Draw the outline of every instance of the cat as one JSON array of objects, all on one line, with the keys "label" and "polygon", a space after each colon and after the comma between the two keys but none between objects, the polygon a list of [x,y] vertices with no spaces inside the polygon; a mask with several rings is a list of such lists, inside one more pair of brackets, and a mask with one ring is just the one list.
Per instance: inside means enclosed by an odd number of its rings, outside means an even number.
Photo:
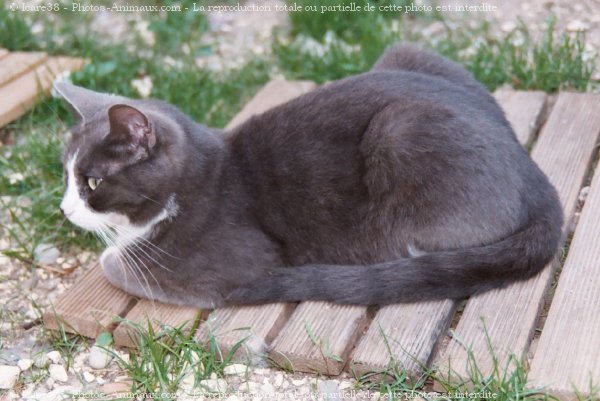
[{"label": "cat", "polygon": [[410,45],[397,45],[387,50],[370,71],[325,85],[252,118],[232,130],[220,131],[197,124],[175,107],[157,100],[137,100],[99,93],[63,82],[54,85],[78,118],[63,156],[66,191],[60,207],[64,215],[74,224],[97,233],[109,246],[101,255],[102,271],[112,284],[133,295],[176,304],[213,308],[227,305],[318,300],[344,304],[371,305],[465,297],[534,276],[555,256],[561,237],[562,209],[555,189],[518,142],[500,107],[486,89],[462,67],[436,54]]}]

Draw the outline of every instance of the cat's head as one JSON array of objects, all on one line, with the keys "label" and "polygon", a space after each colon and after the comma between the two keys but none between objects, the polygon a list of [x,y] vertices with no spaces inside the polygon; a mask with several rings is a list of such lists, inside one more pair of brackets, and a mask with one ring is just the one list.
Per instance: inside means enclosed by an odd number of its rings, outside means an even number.
[{"label": "cat's head", "polygon": [[71,107],[78,122],[71,131],[72,135],[63,156],[66,190],[60,206],[62,213],[74,224],[91,231],[106,231],[110,228],[126,236],[138,236],[158,222],[175,214],[177,207],[175,196],[176,177],[181,168],[181,128],[165,115],[156,104],[146,101],[140,101],[96,92],[65,83],[56,83],[55,88]]}]

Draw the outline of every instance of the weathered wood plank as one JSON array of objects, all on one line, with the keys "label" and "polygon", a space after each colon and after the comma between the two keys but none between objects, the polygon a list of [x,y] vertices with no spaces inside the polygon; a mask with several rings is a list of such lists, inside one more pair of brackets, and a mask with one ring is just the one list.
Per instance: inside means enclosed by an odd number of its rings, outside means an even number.
[{"label": "weathered wood plank", "polygon": [[[597,169],[563,268],[560,276],[560,280],[533,359],[528,379],[530,388],[542,387],[562,400],[575,400],[585,398],[591,395],[590,383],[597,385],[600,381],[600,249],[598,241],[600,237],[600,170]],[[579,390],[583,398],[578,398],[573,389]]]},{"label": "weathered wood plank", "polygon": [[45,63],[4,85],[0,90],[0,127],[1,127],[21,116],[36,103],[40,94],[49,90],[55,76],[65,71],[74,71],[82,67],[84,62],[82,59],[77,59],[65,57],[57,57],[48,59]]},{"label": "weathered wood plank", "polygon": [[136,337],[138,333],[138,328],[144,330],[148,328],[148,324],[151,324],[156,333],[160,333],[162,326],[191,328],[196,319],[201,317],[203,313],[199,308],[166,304],[156,301],[154,302],[146,299],[142,299],[128,312],[124,319],[116,328],[113,333],[114,342],[117,346],[136,347]]},{"label": "weathered wood plank", "polygon": [[227,356],[232,347],[241,342],[242,346],[237,351],[234,356],[235,360],[248,361],[254,364],[264,362],[268,346],[292,313],[296,305],[291,304],[277,303],[275,304],[223,308],[213,311],[198,331],[196,337],[199,341],[204,342],[214,339],[223,357]]},{"label": "weathered wood plank", "polygon": [[0,59],[0,87],[15,79],[44,62],[48,58],[46,53],[38,52],[13,52]]},{"label": "weathered wood plank", "polygon": [[271,81],[264,86],[243,108],[229,123],[226,128],[230,129],[239,125],[252,116],[263,112],[278,105],[282,104],[315,88],[316,84],[311,81],[287,81],[281,78],[278,78]]},{"label": "weathered wood plank", "polygon": [[[445,301],[395,305],[386,306],[376,314],[366,334],[362,337],[355,350],[349,368],[360,374],[385,371],[391,363],[405,370],[411,378],[417,379],[429,362],[439,340],[449,325],[456,305],[451,299]],[[503,91],[495,93],[496,99],[503,108],[521,143],[525,145],[532,139],[546,101],[546,95],[541,92],[524,92]]]},{"label": "weathered wood plank", "polygon": [[535,133],[539,127],[546,103],[546,93],[539,91],[531,91],[531,92],[507,90],[499,90],[494,93],[495,98],[502,107],[508,120],[512,126],[520,143],[526,146],[533,140]]},{"label": "weathered wood plank", "polygon": [[[471,298],[467,304],[460,321],[455,331],[456,335],[437,362],[440,374],[447,375],[451,366],[451,378],[456,381],[460,377],[468,379],[467,369],[468,357],[466,346],[472,351],[476,363],[484,376],[492,373],[494,364],[489,348],[492,348],[500,368],[504,369],[511,354],[523,358],[533,333],[540,309],[543,305],[545,293],[551,281],[554,264],[551,263],[543,272],[531,280],[514,284],[504,289],[491,291]],[[600,128],[600,96],[587,94],[561,93],[550,115],[532,152],[532,157],[546,174],[558,191],[565,213],[565,224],[563,228],[565,234],[574,213],[578,193],[591,160]],[[442,389],[437,383],[436,388]]]},{"label": "weathered wood plank", "polygon": [[48,308],[43,317],[43,321],[46,327],[57,330],[61,324],[66,331],[80,334],[84,336],[94,338],[102,331],[111,331],[117,325],[119,317],[123,317],[135,305],[136,299],[113,286],[105,278],[99,265],[95,265],[88,270],[70,289],[58,297],[52,308]]},{"label": "weathered wood plank", "polygon": [[413,380],[418,378],[429,361],[433,349],[450,324],[457,303],[451,299],[442,301],[391,305],[383,307],[377,312],[366,333],[360,340],[354,351],[349,369],[359,375],[371,372],[382,372],[392,365],[404,370]]},{"label": "weathered wood plank", "polygon": [[363,329],[367,321],[367,308],[359,306],[336,305],[322,302],[303,302],[298,307],[288,322],[274,342],[270,354],[271,359],[281,366],[288,367],[296,371],[317,372],[333,375],[340,374],[347,358],[357,338]]}]

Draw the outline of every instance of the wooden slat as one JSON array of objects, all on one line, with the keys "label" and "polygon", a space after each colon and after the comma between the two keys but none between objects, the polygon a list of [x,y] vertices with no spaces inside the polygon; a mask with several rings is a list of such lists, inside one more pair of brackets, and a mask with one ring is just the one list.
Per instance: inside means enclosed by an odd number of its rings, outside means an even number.
[{"label": "wooden slat", "polygon": [[[542,387],[562,400],[573,400],[582,399],[591,395],[590,382],[597,386],[600,381],[600,247],[598,241],[600,237],[600,170],[596,169],[595,175],[564,265],[556,292],[535,353],[528,379],[530,388]],[[575,393],[574,389],[580,390],[581,399]]]},{"label": "wooden slat", "polygon": [[84,336],[94,338],[102,331],[111,331],[117,323],[119,317],[123,317],[135,305],[136,299],[113,286],[106,280],[99,265],[95,265],[80,278],[70,290],[59,296],[53,306],[44,313],[43,318],[45,326],[51,329],[59,329],[60,323],[67,332],[78,333]]},{"label": "wooden slat", "polygon": [[13,52],[0,59],[0,87],[15,79],[44,62],[47,58],[47,54],[40,52]]},{"label": "wooden slat", "polygon": [[252,116],[263,112],[278,105],[282,104],[311,90],[315,88],[316,84],[311,81],[297,81],[291,82],[278,78],[271,81],[262,88],[229,123],[226,128],[230,129],[242,123]]},{"label": "wooden slat", "polygon": [[371,372],[382,372],[392,365],[405,371],[412,380],[417,379],[429,361],[431,354],[437,343],[448,327],[455,310],[456,303],[452,300],[445,301],[389,305],[378,311],[369,328],[358,344],[352,356],[352,361],[348,369],[359,375]]},{"label": "wooden slat", "polygon": [[190,328],[194,322],[202,312],[198,308],[165,304],[144,299],[139,301],[127,314],[122,322],[118,325],[113,334],[114,339],[116,346],[137,347],[136,340],[137,331],[136,327],[146,330],[151,323],[155,333],[160,333],[162,326]]},{"label": "wooden slat", "polygon": [[539,91],[533,91],[529,92],[506,90],[499,90],[494,93],[495,98],[504,110],[507,118],[513,127],[519,142],[526,146],[533,140],[534,135],[540,124],[546,102],[546,93]]},{"label": "wooden slat", "polygon": [[[375,316],[366,334],[362,337],[355,350],[349,368],[358,374],[385,371],[391,363],[401,368],[413,379],[419,378],[424,368],[429,362],[439,340],[449,326],[456,304],[452,299],[440,302],[432,302],[392,305],[382,308]],[[541,92],[525,92],[504,91],[494,94],[503,108],[521,143],[525,145],[532,139],[546,101],[546,95]]]},{"label": "wooden slat", "polygon": [[290,368],[295,371],[318,372],[330,375],[337,375],[341,373],[347,358],[357,338],[363,330],[367,320],[367,311],[366,307],[337,305],[320,302],[303,302],[298,307],[288,322],[274,342],[270,354],[271,359],[282,366]]},{"label": "wooden slat", "polygon": [[[468,378],[468,357],[465,346],[472,351],[477,365],[484,376],[492,374],[494,362],[488,348],[492,348],[500,368],[504,369],[511,353],[522,359],[531,340],[540,309],[543,305],[545,293],[551,281],[554,264],[550,264],[542,273],[529,281],[516,283],[504,289],[491,291],[471,298],[467,304],[460,321],[455,331],[456,335],[437,362],[440,374],[446,375],[451,367],[451,378],[455,380],[459,377]],[[600,96],[588,94],[561,93],[532,152],[532,157],[546,174],[558,191],[565,213],[565,224],[563,228],[565,234],[574,213],[578,193],[591,160],[600,128]],[[437,383],[436,388],[443,389]]]},{"label": "wooden slat", "polygon": [[242,345],[234,355],[235,359],[244,361],[248,360],[255,364],[264,361],[268,345],[286,322],[294,309],[295,305],[279,303],[255,306],[231,307],[218,309],[211,313],[206,321],[198,331],[196,338],[203,343],[211,338],[215,340],[224,358],[229,353],[230,349],[241,341]]},{"label": "wooden slat", "polygon": [[41,92],[47,92],[50,88],[54,77],[61,72],[77,70],[83,66],[83,60],[64,57],[49,58],[45,63],[28,72],[0,88],[0,127],[1,127],[21,116],[30,108],[35,104]]}]

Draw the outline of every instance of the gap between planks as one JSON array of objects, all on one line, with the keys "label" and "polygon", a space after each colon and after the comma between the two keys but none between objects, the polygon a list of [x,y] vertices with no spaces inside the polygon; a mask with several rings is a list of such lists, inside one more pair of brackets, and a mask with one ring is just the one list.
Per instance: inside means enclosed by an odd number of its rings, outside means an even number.
[{"label": "gap between planks", "polygon": [[[451,381],[461,381],[469,378],[470,359],[467,349],[472,353],[474,361],[484,377],[492,375],[496,363],[501,372],[510,372],[516,367],[507,365],[514,354],[518,361],[522,361],[532,337],[545,294],[551,281],[555,263],[550,263],[539,275],[528,281],[516,283],[504,289],[495,290],[470,298],[448,347],[436,363],[441,374]],[[557,189],[565,214],[564,239],[574,213],[578,194],[591,161],[600,128],[600,97],[589,94],[561,93],[532,151],[533,158]],[[434,388],[442,391],[444,386],[436,382]]]}]

